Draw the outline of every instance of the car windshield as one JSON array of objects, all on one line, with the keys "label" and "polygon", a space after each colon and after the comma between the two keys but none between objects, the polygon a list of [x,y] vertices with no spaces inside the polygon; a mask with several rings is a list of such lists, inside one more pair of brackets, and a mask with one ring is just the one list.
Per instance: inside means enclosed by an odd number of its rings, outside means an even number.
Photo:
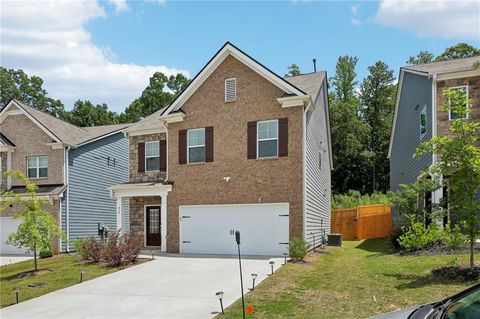
[{"label": "car windshield", "polygon": [[451,319],[461,319],[480,318],[480,289],[478,289],[461,298],[451,303],[446,312],[444,318]]}]

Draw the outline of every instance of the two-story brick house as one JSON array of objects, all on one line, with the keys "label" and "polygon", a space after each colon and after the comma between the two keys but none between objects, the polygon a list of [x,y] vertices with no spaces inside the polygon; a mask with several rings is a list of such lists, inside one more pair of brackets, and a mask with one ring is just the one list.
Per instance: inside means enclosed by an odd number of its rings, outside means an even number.
[{"label": "two-story brick house", "polygon": [[[390,165],[390,182],[392,191],[396,191],[400,184],[411,184],[422,178],[430,178],[422,172],[437,162],[435,154],[426,154],[417,159],[414,155],[416,150],[421,143],[430,139],[435,136],[443,136],[448,135],[451,119],[465,116],[457,114],[447,114],[442,107],[447,102],[443,94],[444,89],[449,88],[463,91],[470,100],[470,119],[480,119],[480,56],[469,58],[402,67],[400,72],[394,119],[389,151]],[[419,198],[419,205],[426,208],[432,203],[439,203],[443,197],[448,195],[448,187],[436,191]],[[428,216],[425,216],[425,223],[429,223]],[[444,221],[448,220],[448,215]]]},{"label": "two-story brick house", "polygon": [[[50,202],[44,209],[48,211],[56,218],[69,241],[55,242],[53,248],[55,252],[70,250],[71,241],[81,238],[98,235],[98,224],[107,226],[114,230],[116,226],[116,206],[111,200],[105,187],[128,180],[128,142],[121,130],[129,125],[112,125],[81,128],[41,112],[16,100],[11,100],[0,113],[0,172],[2,176],[0,187],[0,193],[9,190],[21,195],[25,192],[25,185],[14,178],[2,174],[10,170],[19,170],[38,186],[38,194]],[[0,215],[1,237],[0,254],[23,254],[25,250],[4,244],[9,234],[16,230],[21,220],[11,218],[19,207],[12,206]]]},{"label": "two-story brick house", "polygon": [[[330,225],[330,185],[331,157],[326,76],[324,71],[293,77],[282,78],[231,44],[227,42],[213,57],[172,104],[124,130],[129,139],[130,171],[130,182],[113,186],[110,190],[118,205],[118,228],[142,238],[146,247],[177,253],[198,253],[231,254],[236,251],[234,231],[241,230],[243,254],[255,255],[280,255],[287,251],[289,240],[303,235],[310,242],[318,242],[324,231],[328,233]],[[124,201],[128,197],[130,204],[130,218],[128,223],[124,223],[123,213]]]}]

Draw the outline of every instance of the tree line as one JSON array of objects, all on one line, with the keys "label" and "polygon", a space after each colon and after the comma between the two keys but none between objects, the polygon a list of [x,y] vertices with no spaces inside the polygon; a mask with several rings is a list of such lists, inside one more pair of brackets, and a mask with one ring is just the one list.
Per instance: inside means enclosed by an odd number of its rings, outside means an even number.
[{"label": "tree line", "polygon": [[[359,83],[356,70],[358,57],[345,55],[338,58],[334,76],[328,79],[329,85],[329,107],[334,169],[332,173],[332,189],[334,193],[343,194],[351,190],[357,190],[364,194],[370,194],[376,192],[386,192],[389,188],[389,162],[387,158],[397,89],[394,72],[386,63],[379,61],[368,67],[368,75]],[[149,84],[138,97],[129,104],[122,113],[112,112],[105,103],[95,105],[87,100],[77,100],[71,111],[66,110],[61,100],[51,98],[43,87],[43,80],[36,75],[29,76],[21,69],[7,69],[0,66],[0,110],[13,98],[18,99],[42,111],[81,127],[88,126],[128,123],[133,123],[170,104],[191,81],[181,73],[169,77],[158,71],[149,79]],[[456,59],[480,55],[480,49],[464,43],[460,43],[447,49],[436,57],[428,51],[421,51],[418,55],[409,57],[406,64],[419,64]],[[288,72],[285,76],[296,76],[301,74],[300,68],[295,63],[287,67]]]}]

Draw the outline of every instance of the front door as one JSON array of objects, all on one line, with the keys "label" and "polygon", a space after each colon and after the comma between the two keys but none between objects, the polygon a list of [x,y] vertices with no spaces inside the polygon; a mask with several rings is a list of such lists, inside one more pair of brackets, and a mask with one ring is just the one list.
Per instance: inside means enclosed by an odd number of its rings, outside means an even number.
[{"label": "front door", "polygon": [[161,239],[160,226],[161,228],[160,219],[160,206],[148,206],[146,209],[146,242],[147,246],[161,246]]}]

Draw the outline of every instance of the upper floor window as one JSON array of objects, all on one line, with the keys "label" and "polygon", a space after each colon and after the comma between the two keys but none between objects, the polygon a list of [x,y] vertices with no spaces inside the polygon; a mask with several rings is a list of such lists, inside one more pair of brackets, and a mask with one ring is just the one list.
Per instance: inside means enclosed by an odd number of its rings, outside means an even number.
[{"label": "upper floor window", "polygon": [[227,78],[229,79],[225,79],[225,102],[232,102],[236,100],[236,78]]},{"label": "upper floor window", "polygon": [[146,142],[145,145],[145,170],[148,171],[158,171],[160,168],[160,158],[159,141],[152,141],[150,142]]},{"label": "upper floor window", "polygon": [[188,154],[188,163],[200,163],[205,162],[205,128],[200,128],[198,129],[192,129],[188,130],[187,136]]},{"label": "upper floor window", "polygon": [[269,120],[267,121],[261,121],[257,122],[257,158],[261,158],[278,157],[278,120]]},{"label": "upper floor window", "polygon": [[[460,119],[465,119],[467,118],[467,114],[465,113],[460,113],[460,114],[453,112],[455,111],[450,110],[449,113],[449,120]],[[465,94],[465,100],[469,99],[468,98],[468,86],[457,86],[459,87],[454,87],[450,88],[451,90],[463,92],[461,93]]]},{"label": "upper floor window", "polygon": [[48,157],[46,156],[38,156],[36,157],[28,157],[27,160],[27,176],[29,179],[46,178],[48,175]]},{"label": "upper floor window", "polygon": [[427,110],[426,106],[424,106],[420,114],[420,139],[421,139],[426,135],[427,129]]}]

